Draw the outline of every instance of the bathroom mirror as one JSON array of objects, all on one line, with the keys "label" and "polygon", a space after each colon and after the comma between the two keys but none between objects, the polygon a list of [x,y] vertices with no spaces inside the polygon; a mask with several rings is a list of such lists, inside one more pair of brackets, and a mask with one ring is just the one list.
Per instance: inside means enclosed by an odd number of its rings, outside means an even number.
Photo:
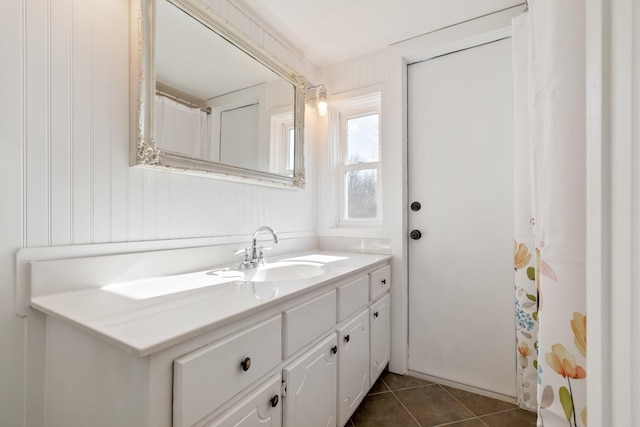
[{"label": "bathroom mirror", "polygon": [[137,0],[133,7],[138,9],[132,13],[132,32],[135,43],[132,48],[132,86],[137,89],[132,110],[136,113],[131,138],[131,161],[133,165],[194,174],[204,174],[216,178],[293,188],[303,188],[305,183],[303,130],[306,81],[303,76],[281,62],[198,0]]}]

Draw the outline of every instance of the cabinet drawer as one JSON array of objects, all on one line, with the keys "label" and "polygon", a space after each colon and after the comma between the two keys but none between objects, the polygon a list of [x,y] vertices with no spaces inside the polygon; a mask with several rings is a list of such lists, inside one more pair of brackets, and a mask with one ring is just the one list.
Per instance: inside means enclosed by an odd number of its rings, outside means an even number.
[{"label": "cabinet drawer", "polygon": [[340,322],[346,319],[350,315],[354,313],[359,309],[365,306],[369,300],[369,280],[368,276],[363,276],[361,278],[337,288],[337,321]]},{"label": "cabinet drawer", "polygon": [[277,316],[229,337],[201,348],[174,361],[174,427],[184,427],[193,425],[230,398],[271,370],[281,361],[281,317]]},{"label": "cabinet drawer", "polygon": [[390,270],[390,266],[386,266],[370,273],[370,299],[374,300],[385,292],[390,288],[391,281]]},{"label": "cabinet drawer", "polygon": [[252,426],[273,427],[281,427],[282,423],[282,417],[281,388],[282,381],[280,376],[274,376],[255,390],[226,413],[205,424],[205,427],[247,427]]},{"label": "cabinet drawer", "polygon": [[312,341],[326,332],[336,324],[336,292],[335,290],[284,312],[284,358],[288,357]]}]

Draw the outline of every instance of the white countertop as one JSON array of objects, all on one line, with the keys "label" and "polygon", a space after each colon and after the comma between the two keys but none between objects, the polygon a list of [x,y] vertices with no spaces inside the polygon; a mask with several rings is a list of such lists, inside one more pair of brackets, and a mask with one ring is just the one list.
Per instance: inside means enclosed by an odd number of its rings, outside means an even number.
[{"label": "white countertop", "polygon": [[90,287],[45,295],[33,296],[30,301],[31,307],[79,327],[86,331],[115,344],[132,354],[143,357],[167,348],[180,342],[282,302],[309,290],[388,261],[392,257],[388,255],[327,251],[310,251],[266,259],[272,262],[293,259],[321,264],[326,273],[312,278],[274,282],[251,282],[239,281],[232,276],[211,273],[219,268],[184,274],[113,283],[100,287]]}]

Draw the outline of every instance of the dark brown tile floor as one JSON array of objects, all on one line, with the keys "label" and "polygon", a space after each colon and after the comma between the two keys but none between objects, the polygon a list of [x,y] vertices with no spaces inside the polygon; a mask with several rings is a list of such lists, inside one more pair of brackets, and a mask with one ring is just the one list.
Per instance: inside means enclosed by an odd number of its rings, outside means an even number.
[{"label": "dark brown tile floor", "polygon": [[536,426],[536,415],[513,404],[412,377],[384,372],[348,422],[346,427],[399,427],[410,426],[433,427],[439,426],[458,427],[521,427]]}]

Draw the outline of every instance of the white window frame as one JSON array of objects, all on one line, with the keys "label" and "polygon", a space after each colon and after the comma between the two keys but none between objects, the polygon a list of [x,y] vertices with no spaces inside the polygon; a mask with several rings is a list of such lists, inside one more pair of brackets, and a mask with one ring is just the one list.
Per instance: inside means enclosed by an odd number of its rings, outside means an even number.
[{"label": "white window frame", "polygon": [[[293,109],[284,107],[281,112],[275,111],[271,114],[270,155],[270,172],[280,174],[293,176],[293,170],[295,167],[295,162],[293,168],[289,168],[290,163],[294,160],[290,154],[290,131],[294,126]],[[293,155],[295,158],[295,151]]]},{"label": "white window frame", "polygon": [[[338,210],[337,215],[339,227],[370,226],[380,226],[382,219],[382,196],[381,155],[382,151],[381,128],[382,124],[381,103],[380,92],[370,95],[342,102],[339,111],[340,132],[337,143],[338,165],[336,169],[338,175],[337,180]],[[365,162],[353,164],[347,164],[347,124],[348,120],[371,115],[378,114],[378,162]],[[347,218],[347,200],[346,181],[345,177],[347,172],[357,170],[367,170],[376,169],[376,202],[377,206],[375,218]]]}]

